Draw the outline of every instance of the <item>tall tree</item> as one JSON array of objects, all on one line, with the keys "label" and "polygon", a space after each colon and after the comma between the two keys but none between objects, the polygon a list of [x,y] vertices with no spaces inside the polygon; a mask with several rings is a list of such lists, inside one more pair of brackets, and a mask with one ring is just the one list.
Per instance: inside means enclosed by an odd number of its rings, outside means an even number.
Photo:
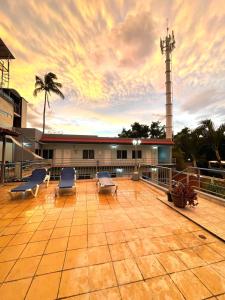
[{"label": "tall tree", "polygon": [[50,72],[44,76],[44,79],[42,79],[38,76],[35,77],[35,88],[33,94],[36,97],[40,92],[44,92],[45,96],[43,114],[43,135],[45,131],[45,124],[46,106],[47,102],[49,107],[50,107],[49,98],[51,92],[56,94],[60,96],[63,100],[64,99],[64,95],[63,94],[60,90],[61,87],[62,89],[62,84],[58,82],[56,82],[57,78],[57,77],[54,73]]},{"label": "tall tree", "polygon": [[155,121],[157,122],[152,122],[149,129],[149,137],[152,138],[165,138],[165,125],[161,125],[161,122],[159,121]]},{"label": "tall tree", "polygon": [[149,127],[148,125],[144,125],[137,122],[133,122],[135,123],[131,124],[131,129],[126,130],[124,127],[122,131],[120,134],[117,135],[122,138],[124,138],[122,137],[137,138],[148,138],[149,134]]},{"label": "tall tree", "polygon": [[172,149],[172,155],[174,159],[175,157],[176,161],[176,169],[179,170],[184,170],[186,168],[186,164],[184,158],[184,153],[179,146],[175,145],[174,146]]},{"label": "tall tree", "polygon": [[206,119],[206,120],[201,121],[200,125],[197,129],[199,133],[203,136],[208,144],[211,145],[212,148],[214,152],[219,163],[220,168],[222,168],[221,157],[220,151],[220,147],[225,137],[225,123],[221,124],[217,129],[214,124],[210,119]]},{"label": "tall tree", "polygon": [[131,129],[126,130],[124,127],[122,131],[120,134],[118,134],[119,137],[142,138],[164,138],[165,136],[165,126],[161,125],[162,124],[158,121],[156,122],[152,122],[150,126],[150,128],[148,125],[140,124],[139,122],[135,122],[132,124],[131,125]]},{"label": "tall tree", "polygon": [[184,127],[180,132],[176,134],[174,138],[176,146],[180,148],[181,150],[185,155],[186,159],[192,158],[194,168],[195,167],[197,167],[197,161],[200,155],[201,141],[201,140],[198,129],[192,130],[191,131],[188,127]]}]

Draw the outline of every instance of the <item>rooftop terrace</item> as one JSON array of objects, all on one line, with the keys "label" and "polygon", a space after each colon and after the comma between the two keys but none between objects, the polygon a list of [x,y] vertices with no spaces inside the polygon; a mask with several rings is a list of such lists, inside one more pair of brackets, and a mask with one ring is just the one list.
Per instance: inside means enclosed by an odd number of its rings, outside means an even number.
[{"label": "rooftop terrace", "polygon": [[[67,298],[76,300],[97,299],[195,299],[225,299],[225,243],[209,233],[170,207],[163,203],[164,199],[160,196],[146,184],[125,179],[114,179],[119,185],[117,197],[107,193],[98,194],[95,181],[77,181],[77,195],[61,196],[55,199],[55,191],[56,183],[51,182],[48,188],[42,187],[37,198],[31,198],[11,200],[7,192],[13,185],[6,185],[0,188],[1,195],[0,202],[0,299],[56,299]],[[218,226],[225,222],[216,215],[224,216],[225,206],[208,206],[211,214],[207,213],[207,202],[201,202],[195,211],[195,216],[199,213],[199,223],[205,216],[207,223],[217,220]],[[213,210],[217,207],[213,220]]]}]

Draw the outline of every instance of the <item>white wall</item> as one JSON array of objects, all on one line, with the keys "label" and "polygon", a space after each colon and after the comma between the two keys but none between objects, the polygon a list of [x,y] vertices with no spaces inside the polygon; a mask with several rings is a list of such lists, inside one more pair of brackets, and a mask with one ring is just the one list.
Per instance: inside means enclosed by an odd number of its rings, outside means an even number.
[{"label": "white wall", "polygon": [[[101,163],[105,162],[106,163],[111,161],[125,163],[134,163],[135,159],[132,159],[132,150],[134,150],[134,145],[116,145],[115,149],[115,145],[103,144],[68,144],[70,143],[65,144],[56,143],[52,144],[43,145],[44,149],[54,149],[54,160],[58,163],[62,163],[66,161],[77,160],[91,164],[91,160],[83,160],[83,150],[88,149],[95,151],[94,165],[97,160]],[[152,163],[157,163],[158,152],[157,148],[155,149],[150,145],[141,145],[136,148],[142,151],[142,159],[138,159],[138,162],[147,163],[151,164]],[[127,150],[127,159],[117,159],[117,150]]]}]

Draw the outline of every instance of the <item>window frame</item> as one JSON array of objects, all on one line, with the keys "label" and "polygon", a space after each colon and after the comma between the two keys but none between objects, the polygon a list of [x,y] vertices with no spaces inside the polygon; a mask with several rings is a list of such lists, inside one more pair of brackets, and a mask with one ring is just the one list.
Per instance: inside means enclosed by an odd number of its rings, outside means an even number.
[{"label": "window frame", "polygon": [[[122,159],[127,159],[127,150],[117,150],[117,159],[121,160]],[[120,156],[119,154],[120,152]]]},{"label": "window frame", "polygon": [[94,159],[95,159],[95,153],[94,149],[83,149],[83,157],[82,155],[83,159],[89,159],[87,160]]},{"label": "window frame", "polygon": [[137,160],[138,159],[142,159],[142,150],[132,150],[132,159],[135,159],[135,155]]},{"label": "window frame", "polygon": [[[54,149],[43,149],[42,157],[45,159],[53,159],[54,155]],[[35,149],[40,151],[40,153],[41,153],[41,150],[42,149]],[[41,154],[38,154],[40,157]],[[44,154],[48,153],[47,154],[47,155]]]}]

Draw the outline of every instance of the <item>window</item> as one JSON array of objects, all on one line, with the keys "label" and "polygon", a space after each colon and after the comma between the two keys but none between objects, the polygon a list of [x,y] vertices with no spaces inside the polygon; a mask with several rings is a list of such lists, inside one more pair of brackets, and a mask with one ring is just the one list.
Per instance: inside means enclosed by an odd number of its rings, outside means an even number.
[{"label": "window", "polygon": [[132,150],[132,159],[136,159],[134,158],[141,159],[142,157],[142,151],[140,150],[136,150],[136,157],[135,154],[135,150]]},{"label": "window", "polygon": [[117,159],[127,159],[127,150],[117,150]]},{"label": "window", "polygon": [[48,156],[49,159],[53,159],[53,149],[49,149],[49,153],[48,155],[49,157]]},{"label": "window", "polygon": [[88,150],[90,149],[86,150],[83,150],[83,159],[94,159],[94,150]]},{"label": "window", "polygon": [[40,156],[41,154],[41,149],[35,149],[35,153]]},{"label": "window", "polygon": [[53,159],[53,149],[44,149],[43,152],[43,158],[46,159]]}]

